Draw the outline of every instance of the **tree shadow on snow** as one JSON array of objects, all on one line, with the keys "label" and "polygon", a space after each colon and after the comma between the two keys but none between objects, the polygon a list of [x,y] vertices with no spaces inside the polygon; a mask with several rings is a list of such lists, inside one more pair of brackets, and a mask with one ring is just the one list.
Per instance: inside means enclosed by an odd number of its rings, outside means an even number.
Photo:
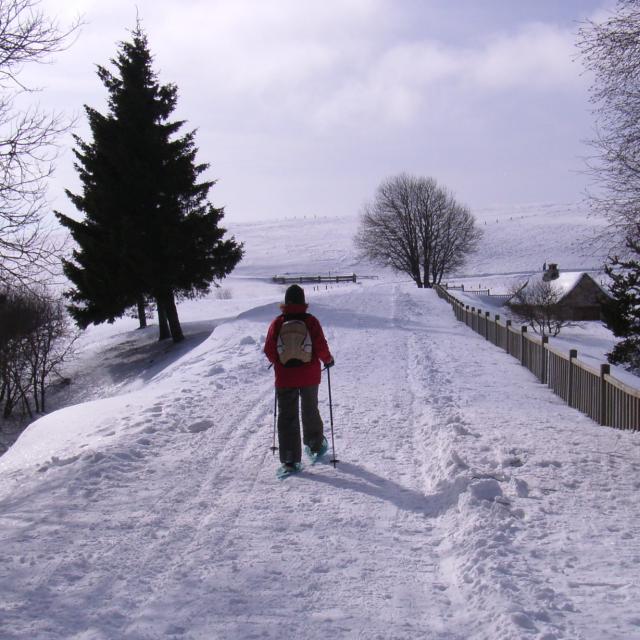
[{"label": "tree shadow on snow", "polygon": [[[182,357],[205,341],[223,320],[182,323],[185,339],[179,343],[174,343],[170,340],[158,341],[158,325],[150,325],[144,329],[135,329],[121,335],[108,346],[101,349],[97,357],[86,361],[81,361],[69,373],[69,379],[48,389],[48,412],[78,403],[115,395],[123,388],[135,381],[147,382]],[[76,384],[77,380],[82,380],[84,384]]]},{"label": "tree shadow on snow", "polygon": [[113,381],[125,382],[134,379],[140,379],[146,382],[205,341],[216,327],[224,321],[214,321],[192,322],[182,323],[185,339],[178,343],[173,343],[170,339],[161,341],[157,339],[158,327],[153,325],[144,330],[148,335],[148,340],[141,342],[139,335],[130,334],[133,338],[120,343],[102,355],[103,362]]}]

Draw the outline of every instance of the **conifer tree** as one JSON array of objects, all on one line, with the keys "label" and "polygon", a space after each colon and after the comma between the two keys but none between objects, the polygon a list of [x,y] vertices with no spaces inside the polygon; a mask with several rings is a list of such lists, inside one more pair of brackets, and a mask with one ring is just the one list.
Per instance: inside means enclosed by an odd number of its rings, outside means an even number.
[{"label": "conifer tree", "polygon": [[85,105],[93,140],[87,143],[76,136],[76,167],[83,186],[81,194],[66,193],[85,218],[81,223],[57,212],[59,221],[69,229],[78,246],[71,261],[64,261],[65,272],[75,287],[66,294],[71,300],[70,311],[81,326],[113,320],[144,299],[154,299],[158,309],[161,340],[169,332],[174,341],[180,341],[183,336],[176,308],[176,297],[191,297],[207,293],[212,283],[230,273],[242,257],[242,246],[232,238],[224,241],[225,229],[218,226],[224,215],[223,209],[212,207],[207,198],[214,181],[197,181],[209,165],[196,162],[195,131],[178,136],[184,121],[168,121],[177,103],[177,87],[172,84],[159,85],[146,36],[138,22],[130,42],[122,42],[117,56],[112,62],[118,73],[98,66],[98,76],[109,93],[108,113],[104,115]]},{"label": "conifer tree", "polygon": [[609,289],[613,299],[605,307],[604,312],[606,324],[612,331],[616,337],[623,338],[608,355],[609,362],[616,364],[629,364],[633,369],[640,370],[640,224],[636,224],[637,230],[634,236],[629,235],[626,242],[630,255],[626,260],[615,257],[610,260],[604,271],[613,279]]}]

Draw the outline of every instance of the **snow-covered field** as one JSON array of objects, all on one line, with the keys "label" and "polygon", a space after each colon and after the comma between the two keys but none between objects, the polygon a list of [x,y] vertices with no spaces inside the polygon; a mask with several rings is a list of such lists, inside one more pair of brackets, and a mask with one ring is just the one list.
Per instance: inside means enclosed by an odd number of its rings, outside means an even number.
[{"label": "snow-covered field", "polygon": [[[337,363],[331,378],[338,468],[322,462],[283,482],[274,479],[277,462],[272,455],[273,382],[261,349],[268,324],[284,291],[267,278],[281,271],[376,271],[358,262],[350,243],[356,220],[313,220],[237,226],[231,230],[246,243],[248,256],[241,270],[224,284],[233,297],[185,303],[179,310],[189,339],[181,345],[156,344],[154,327],[138,332],[132,319],[89,330],[83,337],[72,383],[51,402],[76,402],[33,423],[0,462],[0,637],[7,640],[68,638],[78,640],[131,639],[357,638],[362,639],[640,639],[638,572],[640,568],[640,441],[637,434],[603,428],[566,406],[515,361],[463,326],[433,291],[417,289],[400,277],[382,273],[380,279],[307,292],[312,310],[321,320]],[[531,242],[511,259],[497,252],[491,269],[487,252],[501,246],[485,239],[479,255],[463,276],[534,271],[545,261],[589,267],[579,244],[552,256],[535,252]],[[497,222],[505,244],[528,231]],[[321,389],[322,412],[329,431],[326,380]],[[293,247],[290,230],[310,229]]]}]

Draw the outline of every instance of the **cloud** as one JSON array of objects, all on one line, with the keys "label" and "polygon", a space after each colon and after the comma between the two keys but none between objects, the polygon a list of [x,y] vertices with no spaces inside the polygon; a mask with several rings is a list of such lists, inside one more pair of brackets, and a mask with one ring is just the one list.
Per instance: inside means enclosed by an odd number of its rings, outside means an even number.
[{"label": "cloud", "polygon": [[[515,148],[522,156],[547,153],[560,128],[568,139],[584,140],[587,105],[586,79],[574,57],[575,24],[570,6],[533,8],[489,2],[480,9],[473,0],[467,0],[476,17],[473,28],[463,21],[465,0],[452,9],[441,4],[390,0],[325,0],[311,3],[298,0],[141,0],[44,0],[42,9],[63,19],[84,12],[86,24],[77,42],[50,67],[35,69],[35,85],[48,87],[42,95],[57,108],[77,113],[85,103],[103,110],[107,95],[95,74],[95,64],[107,65],[135,22],[137,7],[147,33],[161,83],[174,82],[180,91],[176,117],[186,119],[189,127],[197,127],[202,159],[212,161],[212,175],[222,178],[218,188],[231,208],[258,209],[264,201],[263,191],[276,190],[273,207],[280,209],[280,198],[292,193],[291,181],[312,185],[321,173],[324,181],[343,184],[342,193],[365,183],[366,188],[385,173],[399,170],[440,172],[466,180],[475,171],[481,184],[498,184],[485,179],[477,160],[490,154],[497,173],[514,165]],[[570,164],[579,142],[558,152],[558,163]],[[81,114],[78,133],[87,135],[86,118]],[[564,17],[553,22],[540,20],[561,13]],[[246,179],[262,187],[246,190]]]},{"label": "cloud", "polygon": [[312,123],[322,128],[340,126],[409,126],[425,115],[425,110],[434,104],[443,104],[442,96],[446,94],[454,101],[475,100],[482,93],[490,95],[499,92],[518,92],[521,96],[529,94],[573,91],[584,87],[584,80],[580,78],[580,68],[574,61],[574,33],[552,26],[535,24],[527,26],[517,33],[495,37],[474,49],[452,47],[430,40],[407,43],[389,43],[383,50],[369,52],[357,60],[336,60],[333,76],[336,80],[319,102],[310,105],[303,111]]},{"label": "cloud", "polygon": [[468,56],[470,78],[479,86],[489,89],[508,90],[551,91],[562,90],[579,85],[579,67],[574,61],[575,53],[575,35],[572,31],[545,24],[529,24],[516,33],[494,37],[482,51],[471,52]]},{"label": "cloud", "polygon": [[[452,92],[458,100],[469,94],[502,91],[536,92],[565,91],[580,86],[579,67],[573,61],[573,32],[550,24],[526,24],[514,32],[491,35],[472,47],[456,46],[428,37],[408,39],[401,29],[394,28],[401,13],[406,21],[412,17],[407,9],[399,12],[397,4],[382,0],[326,0],[318,4],[295,1],[231,0],[175,2],[140,0],[137,5],[163,80],[177,83],[188,108],[201,109],[213,104],[222,122],[229,123],[235,118],[249,128],[310,127],[319,134],[334,127],[409,126],[423,116],[425,107],[439,101],[442,92]],[[91,75],[95,63],[106,64],[115,52],[115,42],[125,38],[135,19],[134,6],[124,2],[99,3],[94,0],[76,0],[65,4],[68,15],[83,11],[89,22],[77,46],[86,62],[85,73]],[[128,24],[116,24],[129,14]]]}]

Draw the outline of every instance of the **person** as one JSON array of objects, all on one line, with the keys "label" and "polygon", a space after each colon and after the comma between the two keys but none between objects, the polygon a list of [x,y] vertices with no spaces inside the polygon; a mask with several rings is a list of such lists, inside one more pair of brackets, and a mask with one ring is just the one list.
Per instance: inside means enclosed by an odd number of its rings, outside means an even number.
[{"label": "person", "polygon": [[[316,317],[307,312],[308,307],[303,289],[294,283],[286,291],[284,301],[280,306],[282,313],[270,323],[263,351],[274,367],[278,414],[277,425],[281,471],[285,475],[301,469],[302,446],[300,436],[299,400],[302,408],[302,440],[309,455],[313,460],[325,453],[328,447],[323,431],[323,424],[318,407],[318,391],[321,379],[321,361],[327,367],[334,366],[334,359],[330,351],[320,323]],[[285,347],[283,341],[285,323],[299,331],[306,332],[307,355],[302,353],[283,364]],[[298,343],[304,342],[300,337]]]}]

